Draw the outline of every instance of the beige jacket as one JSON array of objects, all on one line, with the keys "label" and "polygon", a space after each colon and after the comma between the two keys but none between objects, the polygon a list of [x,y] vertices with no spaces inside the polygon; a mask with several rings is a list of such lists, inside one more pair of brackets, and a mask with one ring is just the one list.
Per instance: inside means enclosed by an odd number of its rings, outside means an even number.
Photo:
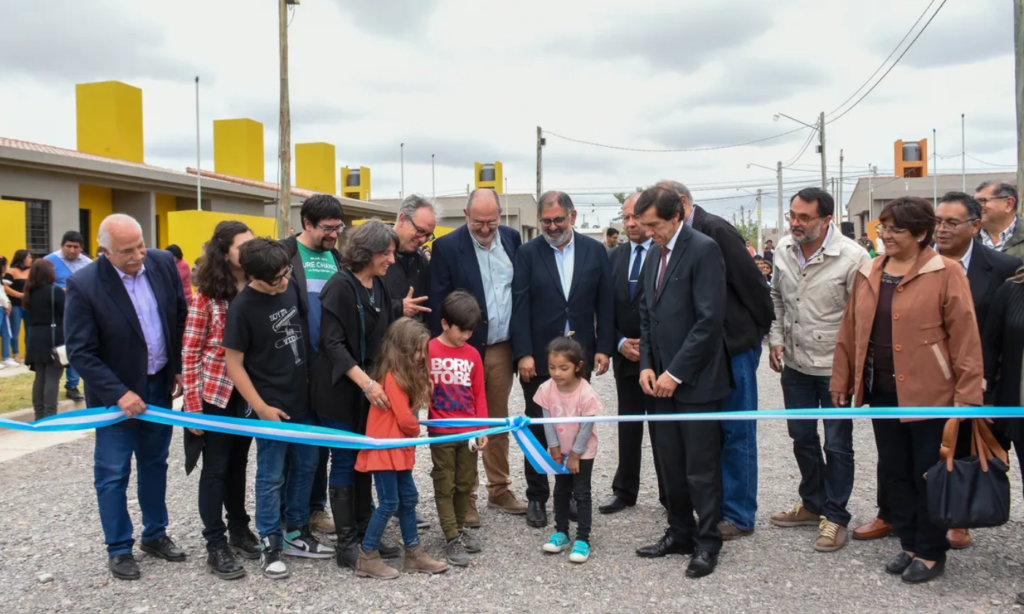
[{"label": "beige jacket", "polygon": [[775,313],[769,336],[771,346],[784,345],[784,365],[804,374],[815,376],[829,376],[832,372],[833,354],[847,300],[853,287],[854,278],[861,265],[871,260],[870,255],[861,245],[842,235],[838,228],[833,227],[832,237],[826,244],[823,251],[809,261],[802,271],[797,256],[798,246],[789,234],[780,240],[774,259],[774,269],[771,292]]}]

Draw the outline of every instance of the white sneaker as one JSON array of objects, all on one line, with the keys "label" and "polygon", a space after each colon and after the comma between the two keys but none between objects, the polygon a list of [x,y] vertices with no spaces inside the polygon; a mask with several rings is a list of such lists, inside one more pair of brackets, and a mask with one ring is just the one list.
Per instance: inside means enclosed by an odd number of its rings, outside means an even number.
[{"label": "white sneaker", "polygon": [[0,362],[0,370],[3,370],[7,366],[2,362]]},{"label": "white sneaker", "polygon": [[16,367],[20,366],[20,363],[13,359],[8,359],[4,361],[3,361],[2,365],[3,364],[10,367]]}]

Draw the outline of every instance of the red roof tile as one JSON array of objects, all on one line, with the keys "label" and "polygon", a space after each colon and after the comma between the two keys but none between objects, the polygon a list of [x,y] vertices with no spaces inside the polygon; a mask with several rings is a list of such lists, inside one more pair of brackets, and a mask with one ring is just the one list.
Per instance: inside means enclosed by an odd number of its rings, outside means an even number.
[{"label": "red roof tile", "polygon": [[[270,183],[217,173],[212,171],[204,170],[201,176],[247,186],[279,192],[280,188],[279,184]],[[300,196],[306,198],[313,196],[316,192],[296,187],[292,187],[291,191],[292,195]],[[196,168],[188,167],[185,171],[193,177],[196,173]]]}]

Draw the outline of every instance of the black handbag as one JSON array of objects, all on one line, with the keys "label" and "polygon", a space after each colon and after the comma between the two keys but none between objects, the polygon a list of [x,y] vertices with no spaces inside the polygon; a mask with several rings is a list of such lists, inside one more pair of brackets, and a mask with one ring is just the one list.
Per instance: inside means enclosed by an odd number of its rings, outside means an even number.
[{"label": "black handbag", "polygon": [[960,419],[953,418],[946,423],[940,453],[942,460],[926,472],[928,510],[933,522],[945,528],[960,528],[965,529],[995,527],[1004,524],[1009,520],[1010,506],[1010,486],[1007,473],[1008,467],[1007,453],[998,443],[984,419],[972,419],[972,437],[971,456],[960,459],[954,459]]}]

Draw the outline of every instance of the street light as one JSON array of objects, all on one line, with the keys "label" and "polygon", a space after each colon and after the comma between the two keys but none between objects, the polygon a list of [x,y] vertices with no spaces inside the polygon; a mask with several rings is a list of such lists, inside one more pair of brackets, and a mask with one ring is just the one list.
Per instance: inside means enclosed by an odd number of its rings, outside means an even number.
[{"label": "street light", "polygon": [[816,130],[819,134],[820,143],[819,147],[821,158],[821,173],[822,189],[827,189],[826,168],[825,131],[825,113],[821,112],[818,120],[817,125],[812,125],[782,113],[776,113],[773,117],[773,121],[778,121],[781,116],[809,128]]}]

